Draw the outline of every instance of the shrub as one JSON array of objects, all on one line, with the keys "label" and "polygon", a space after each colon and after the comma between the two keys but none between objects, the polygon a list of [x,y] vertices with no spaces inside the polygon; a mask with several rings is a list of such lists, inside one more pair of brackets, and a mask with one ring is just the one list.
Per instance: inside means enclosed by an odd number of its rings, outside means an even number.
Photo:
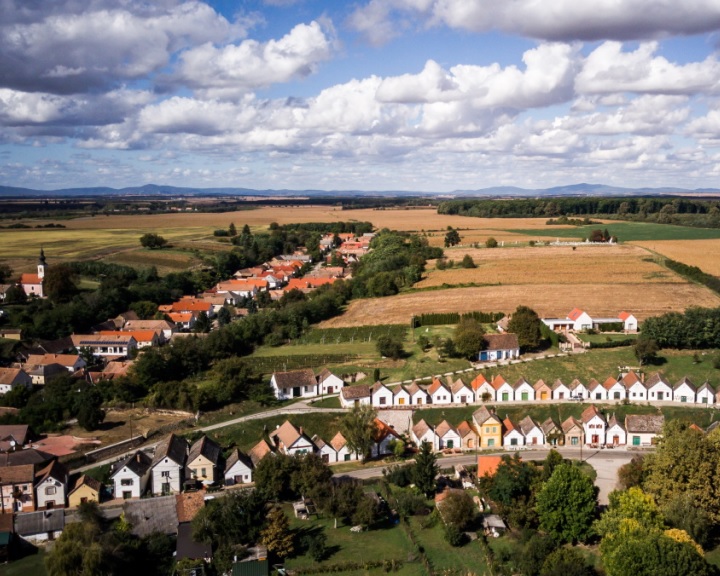
[{"label": "shrub", "polygon": [[486,241],[485,244],[486,248],[495,248],[499,245],[498,244],[497,240],[493,237],[489,237]]}]

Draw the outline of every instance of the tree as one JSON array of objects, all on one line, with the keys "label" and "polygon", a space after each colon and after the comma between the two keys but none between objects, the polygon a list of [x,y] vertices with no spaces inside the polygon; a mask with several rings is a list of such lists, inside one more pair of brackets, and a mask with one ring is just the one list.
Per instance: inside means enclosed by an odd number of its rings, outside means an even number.
[{"label": "tree", "polygon": [[43,292],[49,299],[56,303],[68,302],[79,292],[75,280],[75,275],[72,269],[66,264],[59,264],[46,269],[43,284]]},{"label": "tree", "polygon": [[206,312],[201,311],[197,318],[194,326],[193,331],[197,333],[206,333],[210,331],[212,323],[208,316]]},{"label": "tree", "polygon": [[83,392],[83,396],[77,416],[78,424],[84,429],[88,431],[95,431],[104,420],[106,413],[101,407],[103,399],[101,393],[96,389],[90,389]]},{"label": "tree", "polygon": [[371,405],[355,405],[352,410],[343,416],[340,422],[340,430],[347,442],[348,448],[353,452],[360,454],[363,460],[370,456],[371,451],[377,430],[377,426],[375,420],[377,416],[376,410]]},{"label": "tree", "polygon": [[406,353],[403,347],[402,341],[396,337],[388,335],[381,335],[376,342],[376,347],[380,355],[386,357],[397,360],[404,357]]},{"label": "tree", "polygon": [[441,503],[441,516],[446,524],[455,526],[461,531],[468,529],[475,517],[475,506],[469,493],[464,491],[458,492],[453,492],[449,493]]},{"label": "tree", "polygon": [[457,230],[451,227],[448,227],[448,230],[445,236],[444,243],[445,247],[449,247],[457,245],[461,242],[461,238]]},{"label": "tree", "polygon": [[618,482],[620,489],[626,490],[633,487],[641,487],[645,477],[644,462],[644,457],[641,455],[636,455],[631,460],[631,461],[621,466],[618,470]]},{"label": "tree", "polygon": [[694,505],[691,494],[682,494],[667,503],[663,509],[663,513],[668,524],[673,527],[681,530],[688,534],[691,538],[701,546],[705,547],[708,543],[711,531],[713,527],[710,519],[708,513]]},{"label": "tree", "polygon": [[6,283],[12,276],[13,272],[12,268],[8,265],[4,263],[0,263],[0,284]]},{"label": "tree", "polygon": [[499,245],[497,241],[494,237],[490,237],[486,239],[485,244],[486,248],[495,248]]},{"label": "tree", "polygon": [[551,536],[535,533],[526,543],[520,556],[518,567],[524,576],[539,576],[542,569],[547,558],[557,547],[557,543]]},{"label": "tree", "polygon": [[473,269],[477,267],[473,259],[469,254],[465,254],[461,262],[461,267],[464,268],[469,269]]},{"label": "tree", "polygon": [[637,341],[633,349],[636,357],[640,363],[641,366],[654,361],[657,356],[657,352],[659,351],[659,347],[657,341],[653,339],[641,337]]},{"label": "tree", "polygon": [[289,520],[280,507],[274,507],[269,513],[267,519],[267,526],[261,533],[261,542],[272,552],[282,560],[294,551],[294,547],[293,543],[294,537],[293,533],[289,530]]},{"label": "tree", "polygon": [[436,479],[439,469],[437,462],[437,458],[430,443],[423,442],[415,459],[415,463],[412,470],[413,481],[418,489],[427,496],[433,495],[436,487]]},{"label": "tree", "polygon": [[519,344],[522,351],[537,350],[542,342],[542,322],[537,313],[532,309],[526,306],[518,306],[508,322],[508,332],[517,334]]},{"label": "tree", "polygon": [[153,302],[145,300],[133,302],[129,305],[129,309],[135,312],[141,320],[152,319],[158,310],[158,306]]},{"label": "tree", "polygon": [[618,537],[622,532],[623,523],[629,520],[640,529],[645,531],[660,530],[664,527],[664,519],[652,496],[643,492],[640,488],[633,487],[625,491],[615,491],[610,494],[608,509],[596,523],[595,528],[596,532],[605,539],[609,540]]},{"label": "tree", "polygon": [[485,331],[481,323],[475,319],[470,317],[461,318],[456,327],[454,337],[454,343],[457,353],[468,359],[477,359],[478,353],[483,348]]},{"label": "tree", "polygon": [[352,516],[352,520],[354,524],[369,527],[373,525],[378,520],[380,515],[380,511],[378,503],[372,495],[363,493],[363,495],[358,501],[357,499],[355,510]]},{"label": "tree", "polygon": [[232,314],[227,306],[224,306],[219,309],[217,316],[220,327],[225,326],[231,322],[232,318]]},{"label": "tree", "polygon": [[565,461],[562,456],[556,449],[551,449],[543,462],[543,466],[541,478],[543,482],[547,481],[552,475],[555,469]]},{"label": "tree", "polygon": [[537,511],[541,528],[559,540],[572,543],[585,541],[593,534],[592,525],[596,515],[597,499],[597,489],[590,478],[574,465],[567,462],[556,467],[552,475],[537,495]]},{"label": "tree", "polygon": [[140,237],[140,242],[143,247],[150,249],[160,249],[167,244],[167,240],[161,236],[157,234],[151,233],[147,233]]},{"label": "tree", "polygon": [[13,284],[6,290],[4,303],[9,304],[23,304],[27,302],[27,295],[22,287],[16,284]]},{"label": "tree", "polygon": [[538,576],[595,576],[597,573],[593,567],[588,565],[586,559],[579,551],[574,548],[562,547],[549,554],[545,560]]},{"label": "tree", "polygon": [[228,228],[228,235],[232,237],[236,236],[237,235],[237,231],[234,223],[230,223],[229,227]]}]

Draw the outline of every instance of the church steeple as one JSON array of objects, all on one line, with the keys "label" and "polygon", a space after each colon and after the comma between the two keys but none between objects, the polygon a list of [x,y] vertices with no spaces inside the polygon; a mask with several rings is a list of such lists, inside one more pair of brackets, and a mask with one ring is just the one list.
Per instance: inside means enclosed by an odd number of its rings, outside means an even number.
[{"label": "church steeple", "polygon": [[37,267],[38,271],[38,276],[41,281],[43,280],[47,268],[47,264],[43,248],[41,248]]}]

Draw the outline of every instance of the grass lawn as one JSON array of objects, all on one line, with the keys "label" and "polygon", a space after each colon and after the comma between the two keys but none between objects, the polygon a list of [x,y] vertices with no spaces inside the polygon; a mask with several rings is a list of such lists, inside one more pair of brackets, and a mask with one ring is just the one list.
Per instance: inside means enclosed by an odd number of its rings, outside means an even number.
[{"label": "grass lawn", "polygon": [[417,539],[419,545],[423,547],[435,571],[456,571],[462,574],[475,574],[479,576],[487,574],[487,565],[485,555],[477,542],[469,542],[460,548],[453,547],[445,540],[442,521],[438,520],[436,524],[429,528],[421,528],[421,520],[417,517],[411,517],[409,521]]},{"label": "grass lawn", "polygon": [[342,407],[340,403],[339,397],[334,396],[315,401],[311,401],[310,403],[313,407],[324,408],[340,408]]},{"label": "grass lawn", "polygon": [[37,553],[9,563],[5,565],[0,565],[0,576],[43,576],[47,574],[44,563],[45,553],[43,549],[38,549]]},{"label": "grass lawn", "polygon": [[637,334],[581,334],[576,334],[580,340],[585,342],[598,343],[621,341],[630,339],[635,340],[639,337]]},{"label": "grass lawn", "polygon": [[568,228],[529,229],[521,230],[515,229],[511,232],[535,236],[540,236],[554,238],[580,239],[589,237],[593,230],[602,229],[607,229],[611,235],[615,236],[622,242],[648,240],[680,240],[713,239],[720,238],[720,230],[650,223],[618,222]]},{"label": "grass lawn", "polygon": [[711,564],[720,568],[720,546],[718,546],[706,552],[705,557],[707,561]]}]

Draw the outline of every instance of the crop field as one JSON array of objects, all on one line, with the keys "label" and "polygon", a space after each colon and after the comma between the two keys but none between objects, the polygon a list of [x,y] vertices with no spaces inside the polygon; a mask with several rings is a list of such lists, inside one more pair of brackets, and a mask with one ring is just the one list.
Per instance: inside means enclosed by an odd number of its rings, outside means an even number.
[{"label": "crop field", "polygon": [[653,283],[685,284],[685,280],[653,261],[645,250],[638,247],[617,245],[579,247],[575,251],[570,247],[539,247],[480,249],[447,249],[446,253],[447,259],[454,259],[457,265],[466,253],[472,257],[477,267],[473,269],[454,268],[443,270],[434,269],[415,287],[420,288],[468,283],[513,285],[556,284],[570,285],[595,284],[600,280],[604,283],[622,284]]},{"label": "crop field", "polygon": [[634,245],[640,246],[669,258],[692,266],[696,266],[708,274],[720,276],[720,239],[709,239],[705,240],[675,240],[643,241],[633,242]]},{"label": "crop field", "polygon": [[530,306],[542,317],[564,317],[574,306],[580,306],[598,316],[618,314],[621,310],[631,310],[639,320],[671,311],[682,311],[690,305],[706,307],[720,307],[720,297],[704,287],[688,283],[647,283],[641,282],[619,286],[605,281],[601,276],[596,276],[600,280],[594,283],[570,284],[538,283],[530,286],[521,284],[456,288],[410,293],[375,299],[364,299],[352,301],[343,315],[321,323],[322,328],[331,328],[374,324],[380,317],[386,322],[398,323],[409,322],[412,316],[432,312],[468,312],[482,309],[510,313],[520,304]]},{"label": "crop field", "polygon": [[589,236],[593,230],[602,229],[607,229],[611,235],[616,236],[621,242],[663,240],[697,240],[720,239],[720,229],[699,228],[649,223],[615,222],[605,221],[605,223],[578,227],[566,227],[562,229],[554,226],[541,229],[530,227],[514,230],[519,233],[532,236],[555,237],[565,239],[581,239]]}]

